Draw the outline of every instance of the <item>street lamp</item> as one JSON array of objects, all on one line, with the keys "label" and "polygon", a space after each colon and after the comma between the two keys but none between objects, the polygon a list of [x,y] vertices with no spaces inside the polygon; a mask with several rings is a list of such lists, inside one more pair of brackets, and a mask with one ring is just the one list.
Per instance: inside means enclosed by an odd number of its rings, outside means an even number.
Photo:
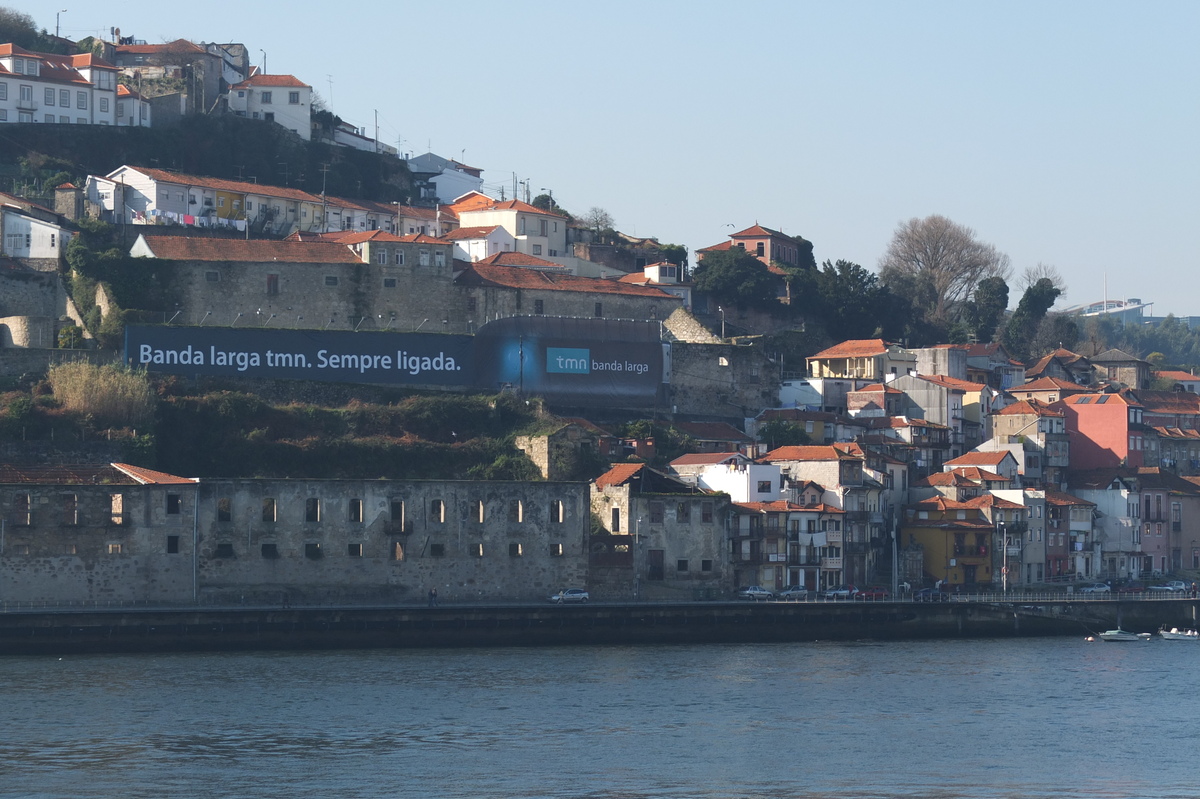
[{"label": "street lamp", "polygon": [[723,306],[718,306],[718,310],[720,314],[721,322],[721,338],[725,339],[726,335],[725,320],[725,312]]},{"label": "street lamp", "polygon": [[60,35],[60,17],[61,13],[66,13],[69,9],[62,9],[56,13],[56,25],[55,34],[56,40]]}]

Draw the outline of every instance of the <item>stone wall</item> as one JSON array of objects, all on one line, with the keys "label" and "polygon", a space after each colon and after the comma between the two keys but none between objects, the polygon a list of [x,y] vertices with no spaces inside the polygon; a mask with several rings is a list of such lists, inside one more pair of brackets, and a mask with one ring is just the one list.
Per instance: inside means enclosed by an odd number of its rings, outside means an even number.
[{"label": "stone wall", "polygon": [[758,346],[715,344],[697,344],[682,342],[671,345],[671,409],[673,413],[693,415],[704,418],[722,418],[741,421],[777,404],[781,378],[780,367],[769,360]]},{"label": "stone wall", "polygon": [[29,349],[13,347],[0,347],[0,377],[18,377],[22,375],[45,375],[50,365],[78,360],[83,360],[97,364],[120,362],[120,353],[109,351],[87,350]]},{"label": "stone wall", "polygon": [[65,301],[65,294],[56,271],[51,272],[16,270],[0,271],[0,317],[15,316],[48,317],[56,319],[62,314]]}]

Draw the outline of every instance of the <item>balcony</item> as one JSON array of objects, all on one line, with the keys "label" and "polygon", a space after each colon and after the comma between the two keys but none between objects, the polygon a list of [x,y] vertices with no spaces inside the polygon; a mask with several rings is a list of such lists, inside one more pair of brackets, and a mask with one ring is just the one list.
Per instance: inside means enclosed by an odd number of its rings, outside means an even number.
[{"label": "balcony", "polygon": [[820,565],[821,569],[834,570],[839,570],[843,569],[843,558],[839,556],[840,557],[825,557],[821,558]]},{"label": "balcony", "polygon": [[38,110],[38,106],[35,100],[29,99],[22,99],[24,98],[16,100],[16,108],[20,111],[27,111],[34,112]]},{"label": "balcony", "polygon": [[832,544],[839,544],[843,542],[844,538],[843,530],[827,530],[825,532],[827,543]]}]

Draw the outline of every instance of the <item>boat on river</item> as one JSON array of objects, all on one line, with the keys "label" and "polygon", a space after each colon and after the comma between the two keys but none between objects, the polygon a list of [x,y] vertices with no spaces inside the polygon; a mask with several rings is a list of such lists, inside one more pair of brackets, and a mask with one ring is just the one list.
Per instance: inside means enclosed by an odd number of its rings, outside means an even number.
[{"label": "boat on river", "polygon": [[1146,633],[1135,633],[1122,630],[1120,628],[1099,633],[1098,636],[1101,640],[1108,642],[1132,642],[1149,639],[1150,634]]},{"label": "boat on river", "polygon": [[1179,630],[1173,627],[1169,630],[1163,628],[1159,630],[1159,634],[1164,640],[1181,641],[1190,641],[1195,642],[1200,641],[1200,634],[1195,630]]}]

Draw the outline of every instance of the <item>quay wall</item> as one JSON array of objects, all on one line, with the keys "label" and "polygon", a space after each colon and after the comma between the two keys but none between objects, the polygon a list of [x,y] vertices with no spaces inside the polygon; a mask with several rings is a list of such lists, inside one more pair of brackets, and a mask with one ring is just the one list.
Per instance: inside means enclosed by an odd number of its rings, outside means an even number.
[{"label": "quay wall", "polygon": [[1088,635],[1118,626],[1134,632],[1152,632],[1162,626],[1195,627],[1198,602],[1189,598],[1168,600],[1065,602],[1026,607],[994,602],[961,602],[928,605],[900,602],[860,603],[705,603],[506,606],[285,608],[24,612],[0,613],[0,654],[63,656],[77,653],[316,649],[735,643],[976,638]]}]

